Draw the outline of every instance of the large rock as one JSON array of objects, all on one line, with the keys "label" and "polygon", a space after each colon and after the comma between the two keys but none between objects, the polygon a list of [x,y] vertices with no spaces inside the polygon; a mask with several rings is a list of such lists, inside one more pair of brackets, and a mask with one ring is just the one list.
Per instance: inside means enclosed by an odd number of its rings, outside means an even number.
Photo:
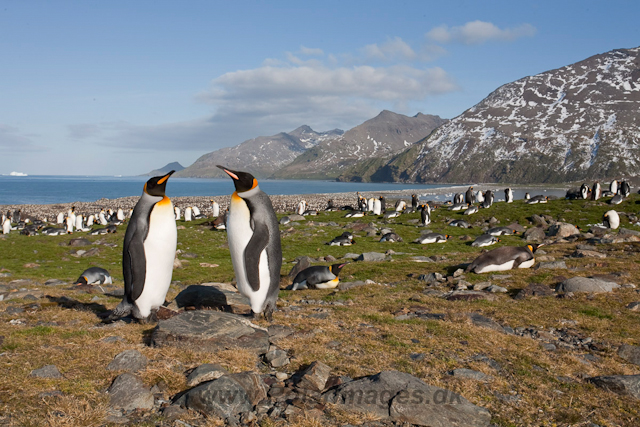
[{"label": "large rock", "polygon": [[147,358],[137,350],[131,349],[122,352],[115,356],[114,360],[110,362],[106,369],[109,370],[122,370],[130,372],[136,372],[145,369],[147,365]]},{"label": "large rock", "polygon": [[549,236],[553,236],[563,238],[571,236],[581,234],[577,227],[571,224],[565,223],[559,223],[552,225],[549,229]]},{"label": "large rock", "polygon": [[239,348],[260,354],[268,352],[269,342],[267,331],[253,324],[249,320],[235,314],[204,310],[186,311],[167,320],[160,320],[152,335],[152,343],[157,346],[171,346],[187,348],[196,348],[214,352],[224,349]]},{"label": "large rock", "polygon": [[31,377],[46,378],[62,378],[63,376],[55,365],[46,365],[41,368],[31,371],[30,375]]},{"label": "large rock", "polygon": [[372,252],[365,252],[367,253],[363,253],[355,260],[360,261],[370,262],[375,261],[382,261],[386,259],[386,255],[382,253]]},{"label": "large rock", "polygon": [[192,306],[199,309],[204,308],[216,308],[225,311],[238,314],[247,314],[251,313],[250,300],[238,292],[233,286],[222,283],[205,283],[198,285],[192,285],[183,290],[176,296],[175,301],[179,308]]},{"label": "large rock", "polygon": [[351,411],[371,413],[383,418],[422,426],[439,427],[467,427],[488,426],[491,418],[490,413],[484,408],[476,406],[458,394],[448,390],[426,384],[421,380],[409,374],[396,371],[384,371],[377,374],[348,382],[328,391],[324,395],[328,401],[335,403],[339,408]]},{"label": "large rock", "polygon": [[545,230],[541,227],[534,227],[525,231],[524,235],[523,236],[527,242],[542,242],[546,237]]},{"label": "large rock", "polygon": [[638,365],[640,365],[640,347],[631,345],[623,344],[619,349],[618,354],[620,357],[628,362]]},{"label": "large rock", "polygon": [[115,378],[108,390],[110,397],[110,405],[115,408],[122,409],[128,411],[138,409],[149,409],[153,408],[154,402],[154,396],[144,384],[140,378],[130,373],[124,373]]},{"label": "large rock", "polygon": [[295,375],[292,379],[296,386],[296,387],[319,392],[323,391],[330,375],[331,369],[330,367],[323,363],[318,361],[314,361],[305,369]]},{"label": "large rock", "polygon": [[187,384],[189,387],[193,387],[197,385],[206,381],[210,381],[219,378],[224,375],[229,373],[220,365],[218,364],[204,364],[197,367],[188,375],[187,380]]},{"label": "large rock", "polygon": [[613,376],[600,376],[588,378],[588,381],[594,383],[597,387],[609,390],[618,394],[626,396],[631,396],[637,399],[640,399],[640,375],[615,375]]},{"label": "large rock", "polygon": [[615,288],[621,287],[618,284],[611,282],[604,281],[599,279],[579,277],[574,277],[564,281],[557,285],[555,291],[567,293],[568,292],[592,292],[597,293],[610,292]]}]

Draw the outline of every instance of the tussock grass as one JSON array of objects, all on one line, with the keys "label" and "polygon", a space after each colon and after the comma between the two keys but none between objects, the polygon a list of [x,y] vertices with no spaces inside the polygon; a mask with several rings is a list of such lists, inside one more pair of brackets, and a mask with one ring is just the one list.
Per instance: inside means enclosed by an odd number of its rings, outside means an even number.
[{"label": "tussock grass", "polygon": [[[343,212],[322,213],[299,223],[282,226],[283,258],[282,276],[288,273],[298,255],[343,257],[346,253],[395,251],[390,260],[376,263],[350,262],[341,272],[341,281],[372,280],[376,283],[343,291],[322,290],[282,291],[274,322],[313,333],[281,340],[278,345],[292,354],[291,364],[283,369],[289,373],[318,359],[332,367],[334,374],[358,377],[392,369],[408,372],[433,385],[448,388],[491,411],[495,425],[580,425],[587,421],[602,425],[635,425],[640,417],[637,401],[602,390],[584,381],[587,376],[617,374],[639,374],[640,368],[617,357],[616,350],[621,343],[640,345],[640,313],[628,311],[624,306],[640,297],[634,289],[619,289],[610,294],[578,295],[569,300],[550,297],[515,300],[508,295],[498,295],[495,301],[448,301],[421,293],[426,286],[416,277],[432,272],[451,274],[481,252],[469,243],[483,231],[476,223],[495,217],[501,227],[515,222],[531,228],[531,214],[544,214],[576,224],[585,230],[612,207],[600,202],[559,200],[540,205],[495,203],[492,208],[470,217],[443,209],[434,210],[428,229],[454,236],[447,244],[421,245],[410,243],[426,229],[410,221],[420,218],[418,214],[406,214],[385,224],[381,218],[346,219]],[[123,229],[113,236],[82,236],[93,242],[116,244],[114,248],[97,243],[100,253],[90,258],[74,258],[68,243],[73,236],[21,236],[13,233],[0,240],[0,268],[13,274],[0,284],[19,278],[33,281],[20,287],[43,291],[46,297],[38,301],[14,300],[0,301],[0,371],[0,412],[14,425],[88,426],[104,424],[109,413],[106,389],[118,373],[105,370],[115,355],[133,347],[150,359],[147,369],[139,374],[147,385],[161,384],[167,398],[186,389],[186,372],[203,363],[219,363],[231,372],[270,370],[248,351],[228,350],[212,354],[198,349],[150,348],[148,341],[153,325],[123,324],[100,328],[97,313],[114,308],[120,298],[82,292],[69,286],[44,286],[45,280],[55,278],[72,283],[86,267],[96,265],[109,269],[118,286],[122,286],[121,257]],[[173,299],[185,286],[206,282],[231,282],[234,277],[224,232],[211,231],[200,221],[180,223],[178,250],[198,255],[195,259],[181,256],[184,267],[175,271],[167,300]],[[627,249],[639,244],[598,245],[607,259],[565,259],[570,270],[514,270],[508,280],[492,282],[508,288],[512,294],[534,281],[552,287],[563,277],[625,272],[624,282],[640,284],[639,255]],[[582,356],[588,352],[571,350],[545,351],[537,340],[502,333],[473,325],[466,314],[476,312],[507,326],[544,329],[565,327],[568,319],[576,322],[570,328],[602,344],[595,360],[586,362]],[[356,246],[331,247],[324,244],[347,229],[370,223],[391,228],[404,239],[403,243],[383,243],[356,230]],[[396,319],[394,314],[415,307],[446,315],[446,320]],[[447,371],[467,367],[493,376],[486,382],[454,378]],[[374,418],[328,408],[336,423],[364,424]],[[54,363],[63,375],[61,379],[30,378],[30,371]],[[548,256],[562,259],[574,251],[576,244],[559,244],[543,247]],[[636,194],[614,209],[637,215],[640,198]],[[462,218],[474,225],[472,229],[447,227],[448,220]],[[321,425],[315,418],[292,419],[288,425],[305,426]],[[412,256],[445,256],[444,260],[432,263],[415,263]],[[223,420],[187,415],[202,425],[223,425]],[[505,236],[498,245],[525,245],[519,236]],[[467,274],[465,279],[472,284],[489,280],[491,275]],[[500,371],[473,357],[481,353],[499,363]],[[62,391],[63,397],[41,397],[41,392]],[[308,317],[319,310],[330,313],[327,319]],[[265,419],[260,426],[278,426],[286,423]],[[622,215],[622,227],[640,231]],[[4,311],[9,307],[25,308],[23,313],[11,314]],[[121,340],[107,344],[103,338],[118,336]],[[73,304],[59,305],[62,297],[73,299]],[[201,261],[220,265],[214,268],[200,266]],[[36,262],[40,267],[28,268],[24,264]],[[412,354],[423,354],[423,358],[412,359]],[[299,306],[298,310],[287,310],[287,306]],[[149,425],[162,423],[160,417]],[[259,319],[259,326],[270,325]],[[10,324],[19,318],[22,324]]]}]

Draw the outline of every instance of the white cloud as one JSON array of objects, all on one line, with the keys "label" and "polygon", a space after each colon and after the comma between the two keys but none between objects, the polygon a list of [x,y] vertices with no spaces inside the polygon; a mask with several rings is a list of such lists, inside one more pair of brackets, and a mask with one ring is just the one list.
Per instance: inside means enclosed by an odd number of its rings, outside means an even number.
[{"label": "white cloud", "polygon": [[33,150],[42,150],[43,148],[36,145],[33,140],[33,136],[22,133],[19,129],[8,125],[0,124],[0,151],[7,153],[8,152],[21,152]]},{"label": "white cloud", "polygon": [[310,48],[303,46],[301,46],[300,51],[301,54],[311,56],[322,56],[324,55],[324,51],[322,49],[318,48]]},{"label": "white cloud", "polygon": [[462,26],[450,27],[444,25],[434,28],[427,33],[427,38],[432,41],[442,43],[446,43],[457,42],[470,45],[481,44],[491,40],[504,41],[511,41],[523,37],[533,37],[537,31],[535,27],[529,24],[523,24],[519,26],[511,28],[501,29],[492,23],[476,20],[465,24]]},{"label": "white cloud", "polygon": [[369,44],[362,49],[365,60],[379,60],[384,61],[403,60],[407,60],[411,61],[416,59],[417,55],[411,47],[398,36],[379,45],[377,44]]}]

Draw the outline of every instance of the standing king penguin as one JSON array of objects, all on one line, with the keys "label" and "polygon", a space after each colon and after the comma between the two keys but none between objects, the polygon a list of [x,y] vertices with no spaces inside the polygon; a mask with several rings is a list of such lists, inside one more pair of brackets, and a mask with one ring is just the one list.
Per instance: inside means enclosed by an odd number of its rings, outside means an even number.
[{"label": "standing king penguin", "polygon": [[171,281],[177,244],[177,230],[172,202],[165,194],[167,180],[175,171],[171,170],[167,175],[150,178],[145,184],[142,195],[135,207],[126,231],[123,248],[123,271],[125,286],[125,295],[123,300],[114,310],[109,319],[126,316],[131,313],[139,320],[147,320],[164,303]]},{"label": "standing king penguin", "polygon": [[258,186],[258,181],[250,174],[246,172],[234,171],[219,165],[217,166],[231,177],[234,183],[236,191],[232,194],[227,219],[227,228],[229,247],[236,276],[237,285],[239,292],[249,298],[254,316],[263,313],[267,320],[271,320],[273,312],[276,308],[276,301],[278,296],[282,255],[279,224],[270,199]]}]

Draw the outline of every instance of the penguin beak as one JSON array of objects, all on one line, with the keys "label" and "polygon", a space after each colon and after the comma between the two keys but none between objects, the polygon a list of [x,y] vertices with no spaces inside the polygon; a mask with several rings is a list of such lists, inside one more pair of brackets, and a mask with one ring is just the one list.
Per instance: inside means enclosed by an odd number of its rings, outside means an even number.
[{"label": "penguin beak", "polygon": [[159,181],[158,179],[158,184],[162,184],[167,181],[170,176],[174,173],[175,173],[175,170],[173,170],[171,171],[160,179]]},{"label": "penguin beak", "polygon": [[224,171],[226,173],[233,179],[237,181],[239,178],[235,173],[220,165],[217,165],[217,167]]}]

